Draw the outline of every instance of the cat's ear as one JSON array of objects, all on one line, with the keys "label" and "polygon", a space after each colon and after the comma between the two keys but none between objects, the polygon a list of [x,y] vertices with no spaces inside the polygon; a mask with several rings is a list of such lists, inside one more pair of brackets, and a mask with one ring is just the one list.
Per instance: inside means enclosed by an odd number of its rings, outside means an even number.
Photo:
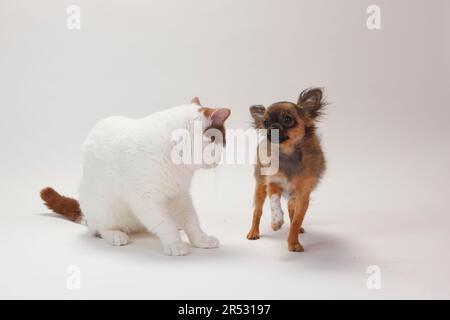
[{"label": "cat's ear", "polygon": [[191,104],[195,104],[196,105],[201,106],[201,105],[200,101],[198,97],[195,97],[191,99]]},{"label": "cat's ear", "polygon": [[224,126],[224,122],[227,120],[231,113],[231,110],[227,108],[218,108],[220,109],[216,109],[210,114],[209,119],[211,126],[215,127],[219,127]]}]

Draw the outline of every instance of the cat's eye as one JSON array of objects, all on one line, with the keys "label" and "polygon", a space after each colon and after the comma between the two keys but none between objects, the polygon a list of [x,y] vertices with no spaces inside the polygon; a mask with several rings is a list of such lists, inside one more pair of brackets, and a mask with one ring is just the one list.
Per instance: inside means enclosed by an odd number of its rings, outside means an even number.
[{"label": "cat's eye", "polygon": [[270,124],[268,120],[266,120],[268,119],[264,120],[263,124],[266,129],[268,129]]}]

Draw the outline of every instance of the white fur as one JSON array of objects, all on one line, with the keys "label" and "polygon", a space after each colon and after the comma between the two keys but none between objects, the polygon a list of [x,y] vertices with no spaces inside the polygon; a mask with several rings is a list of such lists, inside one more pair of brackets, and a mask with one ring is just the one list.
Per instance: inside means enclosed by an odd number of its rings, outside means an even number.
[{"label": "white fur", "polygon": [[128,243],[128,234],[137,231],[148,230],[157,235],[162,243],[165,253],[169,255],[186,255],[190,249],[180,239],[179,229],[184,230],[193,246],[204,248],[214,248],[219,246],[219,241],[214,237],[206,235],[201,228],[189,192],[192,177],[195,171],[203,165],[177,165],[173,163],[170,156],[172,147],[171,136],[174,130],[184,128],[190,130],[194,120],[202,120],[204,125],[208,125],[197,105],[185,105],[156,113],[142,119],[136,120],[123,117],[112,117],[99,122],[90,133],[84,145],[84,162],[83,175],[80,187],[80,204],[90,232],[103,238],[113,245],[124,245]]},{"label": "white fur", "polygon": [[286,177],[282,177],[275,175],[273,176],[266,176],[266,184],[272,184],[270,183],[276,184],[282,188],[282,195],[286,197],[289,197],[291,194],[293,190],[292,191],[291,185],[289,181]]},{"label": "white fur", "polygon": [[272,217],[272,226],[274,230],[276,230],[280,229],[284,222],[284,214],[281,207],[280,197],[279,196],[274,194],[270,198],[270,205]]}]

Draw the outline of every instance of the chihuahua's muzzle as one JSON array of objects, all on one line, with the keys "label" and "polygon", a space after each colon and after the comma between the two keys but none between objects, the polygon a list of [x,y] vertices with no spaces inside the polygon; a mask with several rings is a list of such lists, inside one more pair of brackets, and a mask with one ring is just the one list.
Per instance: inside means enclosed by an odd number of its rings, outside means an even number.
[{"label": "chihuahua's muzzle", "polygon": [[289,139],[287,135],[285,134],[283,129],[281,125],[277,124],[272,124],[267,130],[267,138],[269,142],[276,144],[280,144],[284,142]]}]

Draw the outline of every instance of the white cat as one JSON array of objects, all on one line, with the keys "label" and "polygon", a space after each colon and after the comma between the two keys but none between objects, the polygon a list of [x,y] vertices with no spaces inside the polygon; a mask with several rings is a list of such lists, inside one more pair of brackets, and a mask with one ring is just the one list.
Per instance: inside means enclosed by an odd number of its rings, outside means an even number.
[{"label": "white cat", "polygon": [[[172,133],[178,129],[186,129],[191,135],[194,121],[201,121],[203,132],[210,128],[215,128],[224,133],[224,123],[230,114],[230,110],[225,108],[214,109],[201,107],[198,99],[194,98],[190,105],[183,105],[153,114],[143,119],[135,120],[123,117],[113,117],[100,121],[90,133],[84,145],[84,158],[83,175],[79,191],[79,201],[62,196],[49,187],[41,191],[41,197],[50,209],[75,221],[85,219],[90,233],[101,237],[114,246],[121,246],[129,243],[129,233],[148,230],[157,235],[160,240],[167,255],[185,255],[189,253],[189,247],[181,240],[179,229],[183,230],[193,246],[201,248],[215,248],[219,246],[218,238],[206,234],[201,228],[189,191],[192,177],[196,169],[207,166],[203,163],[199,165],[176,164],[172,161],[171,154],[173,148]],[[216,143],[223,143],[219,138]]]}]

